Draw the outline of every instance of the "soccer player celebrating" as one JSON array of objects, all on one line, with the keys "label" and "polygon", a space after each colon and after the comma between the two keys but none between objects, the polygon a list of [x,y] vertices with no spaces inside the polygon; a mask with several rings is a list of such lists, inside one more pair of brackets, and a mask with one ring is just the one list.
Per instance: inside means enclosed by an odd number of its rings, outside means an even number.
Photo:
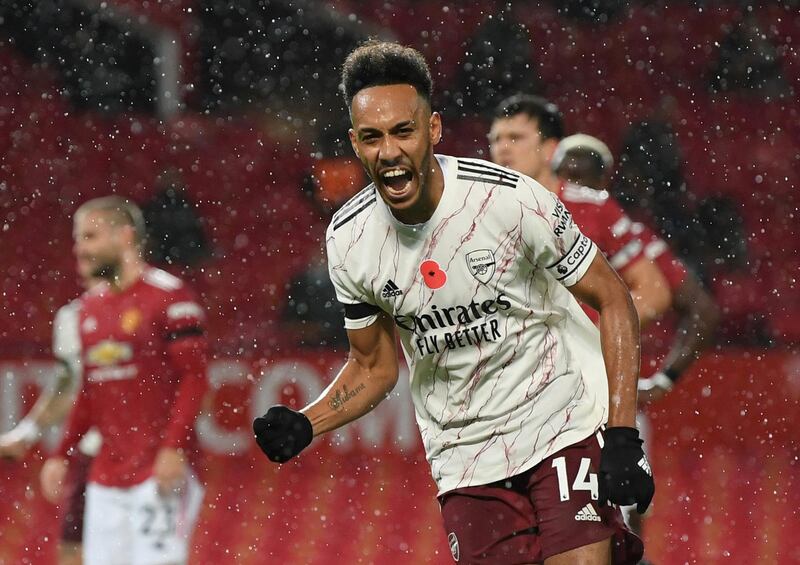
[{"label": "soccer player celebrating", "polygon": [[[299,411],[277,405],[253,422],[256,441],[271,461],[284,462],[299,454],[315,436],[331,431],[371,411],[392,389],[398,377],[396,328],[409,366],[415,412],[432,472],[453,556],[458,563],[607,564],[612,554],[618,563],[636,563],[642,552],[641,542],[626,530],[616,504],[636,503],[643,513],[653,496],[654,484],[635,426],[636,388],[639,361],[638,322],[628,291],[591,240],[582,234],[559,199],[527,176],[484,161],[435,155],[432,148],[441,138],[441,118],[431,108],[432,81],[426,62],[417,51],[394,43],[368,42],[351,53],[344,64],[342,86],[352,121],[351,144],[374,182],[337,211],[327,231],[328,266],[340,301],[344,304],[351,353],[342,370],[318,399]],[[586,316],[574,297],[593,305],[600,313],[599,331]]]},{"label": "soccer player celebrating", "polygon": [[57,454],[46,461],[41,474],[43,492],[53,501],[60,500],[70,455],[88,430],[95,426],[102,436],[102,446],[91,466],[86,496],[82,561],[87,564],[129,564],[182,563],[188,559],[188,540],[204,494],[196,476],[196,452],[193,428],[206,388],[206,342],[203,330],[204,313],[182,281],[165,272],[148,266],[142,259],[141,247],[144,236],[144,222],[139,208],[123,198],[112,196],[87,201],[74,215],[75,254],[80,275],[104,280],[79,298],[74,340],[78,345],[83,382]]},{"label": "soccer player celebrating", "polygon": [[606,192],[563,181],[552,170],[551,161],[564,132],[563,119],[557,107],[541,97],[523,94],[510,97],[499,104],[488,136],[490,153],[493,162],[530,176],[559,197],[567,207],[581,230],[596,243],[629,288],[642,326],[645,327],[668,310],[671,299],[668,284],[660,270],[643,254],[643,241],[630,230],[632,223],[619,205]]},{"label": "soccer player celebrating", "polygon": [[[53,355],[59,363],[53,384],[45,388],[28,414],[10,431],[0,436],[0,457],[21,460],[39,439],[43,428],[60,423],[67,417],[74,402],[81,374],[80,355],[80,345],[75,338],[78,334],[77,323],[80,300],[74,300],[59,309],[53,323]],[[89,464],[96,454],[102,440],[96,430],[90,430],[81,441],[75,453],[70,457],[69,472],[65,485],[67,504],[63,517],[58,548],[58,565],[73,565],[81,563],[81,551],[85,489]],[[90,288],[99,281],[89,279],[85,284],[85,288]]]}]

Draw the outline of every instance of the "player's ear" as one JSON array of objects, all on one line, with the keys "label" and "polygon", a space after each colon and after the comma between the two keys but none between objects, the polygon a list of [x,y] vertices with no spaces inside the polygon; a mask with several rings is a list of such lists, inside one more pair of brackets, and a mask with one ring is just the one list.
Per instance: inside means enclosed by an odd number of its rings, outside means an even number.
[{"label": "player's ear", "polygon": [[553,138],[548,138],[541,143],[542,150],[547,162],[551,162],[554,154],[560,140]]},{"label": "player's ear", "polygon": [[134,227],[129,225],[122,225],[118,231],[118,234],[122,237],[124,242],[126,246],[137,247],[136,231]]},{"label": "player's ear", "polygon": [[348,131],[349,138],[354,152],[359,159],[361,159],[361,156],[356,143],[356,135],[355,131],[351,127]]},{"label": "player's ear", "polygon": [[430,119],[430,136],[432,144],[434,145],[438,144],[441,140],[442,136],[442,122],[440,114],[437,112],[432,112]]}]

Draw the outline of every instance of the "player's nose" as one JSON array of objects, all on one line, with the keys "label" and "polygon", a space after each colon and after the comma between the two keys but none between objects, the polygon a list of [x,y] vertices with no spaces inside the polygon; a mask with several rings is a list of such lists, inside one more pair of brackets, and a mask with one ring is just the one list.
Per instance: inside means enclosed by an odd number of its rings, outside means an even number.
[{"label": "player's nose", "polygon": [[501,139],[494,142],[493,150],[497,153],[503,155],[507,154],[511,148],[511,143],[507,140]]},{"label": "player's nose", "polygon": [[402,156],[399,144],[390,136],[385,136],[382,141],[379,150],[379,159],[384,166],[395,164],[399,161]]}]

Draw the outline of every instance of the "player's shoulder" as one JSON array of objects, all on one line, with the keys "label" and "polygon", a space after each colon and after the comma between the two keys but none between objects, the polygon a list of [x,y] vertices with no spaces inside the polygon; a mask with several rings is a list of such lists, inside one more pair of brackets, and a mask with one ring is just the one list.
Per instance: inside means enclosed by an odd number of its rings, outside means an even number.
[{"label": "player's shoulder", "polygon": [[608,191],[595,189],[593,188],[572,183],[565,183],[561,194],[561,198],[565,203],[569,203],[593,205],[599,207],[607,206],[611,201]]},{"label": "player's shoulder", "polygon": [[340,230],[354,222],[365,222],[371,215],[371,211],[375,207],[378,195],[374,183],[371,183],[348,200],[334,213],[328,226],[327,233],[328,237],[339,235]]},{"label": "player's shoulder", "polygon": [[161,269],[149,266],[142,277],[143,282],[153,291],[151,304],[166,308],[167,320],[198,319],[203,319],[205,315],[202,307],[198,302],[195,295],[183,280]]},{"label": "player's shoulder", "polygon": [[457,157],[453,159],[457,168],[456,181],[469,183],[469,187],[464,187],[463,192],[468,192],[478,183],[482,183],[487,192],[491,191],[494,213],[499,213],[509,220],[514,216],[506,214],[509,205],[517,201],[524,206],[539,208],[544,202],[547,207],[556,205],[557,199],[555,195],[533,178],[514,170],[482,159]]},{"label": "player's shoulder", "polygon": [[62,308],[67,307],[74,303],[76,309],[81,309],[96,303],[98,304],[102,302],[110,290],[109,284],[105,281],[99,281],[88,288],[80,295],[72,301],[63,306]]},{"label": "player's shoulder", "polygon": [[456,168],[456,180],[472,183],[481,183],[493,186],[503,186],[511,188],[517,187],[523,175],[513,170],[482,159],[462,157],[456,157],[440,156],[441,158],[452,160],[453,164]]},{"label": "player's shoulder", "polygon": [[56,318],[72,316],[76,314],[80,310],[82,306],[85,293],[71,300],[57,309],[55,316]]},{"label": "player's shoulder", "polygon": [[85,293],[62,305],[56,312],[53,321],[53,331],[56,333],[70,331],[71,328],[77,327],[78,321],[84,302]]},{"label": "player's shoulder", "polygon": [[181,290],[186,287],[185,283],[179,278],[161,269],[154,267],[147,267],[142,276],[142,281],[149,287],[157,291],[165,293],[173,293]]},{"label": "player's shoulder", "polygon": [[645,244],[644,252],[646,257],[651,260],[655,260],[664,255],[669,261],[683,265],[681,261],[675,256],[668,244],[657,232],[645,224],[640,222],[634,222],[632,225],[632,230]]}]

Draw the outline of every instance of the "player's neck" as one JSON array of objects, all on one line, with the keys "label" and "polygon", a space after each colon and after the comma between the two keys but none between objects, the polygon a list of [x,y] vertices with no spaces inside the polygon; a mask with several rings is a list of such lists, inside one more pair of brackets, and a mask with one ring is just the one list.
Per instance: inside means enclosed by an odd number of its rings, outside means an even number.
[{"label": "player's neck", "polygon": [[557,195],[560,193],[562,185],[562,180],[548,169],[548,170],[537,176],[536,180],[549,191]]},{"label": "player's neck", "polygon": [[128,289],[139,280],[147,266],[139,254],[137,252],[124,255],[117,271],[109,280],[112,289],[116,292],[122,292]]}]

